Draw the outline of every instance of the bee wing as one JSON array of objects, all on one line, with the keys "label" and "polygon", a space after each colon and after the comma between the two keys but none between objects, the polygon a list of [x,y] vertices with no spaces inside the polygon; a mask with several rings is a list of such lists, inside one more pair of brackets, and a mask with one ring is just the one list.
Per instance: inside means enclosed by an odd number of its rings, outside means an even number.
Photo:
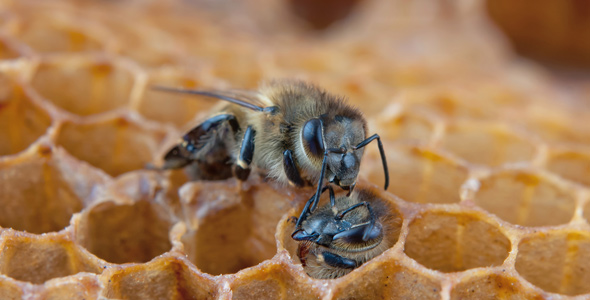
[{"label": "bee wing", "polygon": [[274,104],[270,99],[263,94],[259,92],[251,90],[235,89],[231,89],[223,91],[221,90],[211,91],[216,93],[228,95],[229,96],[252,104],[263,108],[273,106]]},{"label": "bee wing", "polygon": [[219,145],[223,145],[225,143],[226,139],[230,137],[229,132],[225,126],[220,126],[220,128],[216,128],[205,131],[202,130],[201,125],[197,126],[197,127],[186,134],[185,137],[190,137],[192,143],[193,142],[196,150],[194,156],[199,158],[204,155],[202,153],[206,155],[210,152],[215,148],[219,148]]},{"label": "bee wing", "polygon": [[195,90],[158,86],[152,87],[157,90],[169,92],[200,95],[215,98],[226,101],[257,111],[264,111],[264,109],[272,104],[270,100],[259,93],[258,92],[242,90]]}]

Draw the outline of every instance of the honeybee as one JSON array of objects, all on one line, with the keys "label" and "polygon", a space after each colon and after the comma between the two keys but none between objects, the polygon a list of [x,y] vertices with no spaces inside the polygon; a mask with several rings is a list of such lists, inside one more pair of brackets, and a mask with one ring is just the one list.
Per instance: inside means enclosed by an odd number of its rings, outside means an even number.
[{"label": "honeybee", "polygon": [[267,172],[267,176],[281,182],[300,187],[317,182],[316,198],[313,207],[317,206],[321,187],[324,179],[350,191],[354,188],[365,146],[373,140],[377,140],[385,175],[385,190],[389,184],[389,174],[384,151],[379,135],[375,134],[367,138],[367,123],[361,112],[348,104],[342,99],[332,95],[316,86],[301,81],[288,80],[284,81],[273,81],[261,87],[259,91],[230,90],[226,91],[209,91],[180,89],[156,86],[156,90],[206,96],[231,102],[216,114],[185,134],[179,143],[165,155],[163,169],[180,168],[196,162],[201,169],[219,169],[221,173],[227,174],[227,169],[233,165],[233,175],[243,181],[248,178],[252,166]]},{"label": "honeybee", "polygon": [[298,220],[292,238],[300,242],[297,250],[297,254],[306,273],[312,277],[320,279],[331,279],[340,277],[347,274],[364,263],[380,254],[393,245],[397,240],[400,218],[396,215],[391,215],[382,200],[369,190],[358,188],[348,196],[344,196],[335,199],[333,191],[330,187],[326,188],[330,190],[330,202],[309,214],[305,212],[314,196],[308,202],[303,214]]}]

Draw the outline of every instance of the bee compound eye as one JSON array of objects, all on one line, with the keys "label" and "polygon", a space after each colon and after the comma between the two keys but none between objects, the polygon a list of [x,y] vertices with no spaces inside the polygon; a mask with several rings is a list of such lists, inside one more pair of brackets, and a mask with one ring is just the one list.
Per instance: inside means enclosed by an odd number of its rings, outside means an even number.
[{"label": "bee compound eye", "polygon": [[319,119],[315,118],[310,120],[305,123],[302,129],[301,137],[306,151],[311,154],[320,157],[325,153],[322,129],[322,123]]}]

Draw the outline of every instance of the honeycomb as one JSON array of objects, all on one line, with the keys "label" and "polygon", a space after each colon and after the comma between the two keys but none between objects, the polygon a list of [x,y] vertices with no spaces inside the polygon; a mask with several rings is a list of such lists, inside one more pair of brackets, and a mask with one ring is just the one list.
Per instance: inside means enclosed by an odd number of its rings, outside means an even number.
[{"label": "honeycomb", "polygon": [[[519,59],[486,16],[483,1],[327,1],[321,11],[338,11],[334,14],[314,13],[313,1],[180,1],[0,0],[0,259],[0,299],[586,299],[590,298],[590,115],[588,85],[566,85],[538,65]],[[342,278],[331,280],[315,280],[306,274],[296,254],[297,244],[290,236],[294,228],[293,220],[314,190],[286,188],[255,174],[247,181],[190,181],[182,170],[162,172],[146,169],[147,164],[160,164],[162,156],[183,132],[205,118],[216,101],[158,93],[148,88],[153,84],[193,88],[255,88],[260,81],[271,78],[298,78],[314,82],[333,93],[346,96],[366,114],[371,132],[379,133],[384,141],[392,182],[387,192],[382,190],[383,176],[377,146],[366,147],[358,186],[374,190],[400,219],[392,247]]]}]

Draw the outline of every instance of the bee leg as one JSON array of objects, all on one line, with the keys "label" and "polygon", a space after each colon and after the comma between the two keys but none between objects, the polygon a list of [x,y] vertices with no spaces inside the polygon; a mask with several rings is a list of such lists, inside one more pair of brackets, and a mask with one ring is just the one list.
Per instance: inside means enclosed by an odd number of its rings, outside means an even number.
[{"label": "bee leg", "polygon": [[331,207],[334,207],[335,205],[335,196],[333,188],[331,186],[327,186],[322,190],[322,194],[324,190],[327,189],[329,190],[330,200]]},{"label": "bee leg", "polygon": [[376,139],[377,139],[381,158],[385,176],[385,181],[384,190],[388,190],[387,189],[389,185],[389,175],[388,168],[386,160],[385,151],[384,153],[383,145],[378,134],[375,134],[353,147],[354,150],[356,150],[364,147],[372,141]]},{"label": "bee leg", "polygon": [[290,183],[295,186],[300,187],[304,187],[305,183],[300,174],[296,166],[292,156],[292,151],[288,149],[283,152],[283,167],[285,171],[287,177]]},{"label": "bee leg", "polygon": [[309,213],[309,208],[311,204],[315,198],[315,195],[313,195],[306,203],[298,219],[297,218],[296,228],[299,228],[301,224],[306,218],[310,212]]},{"label": "bee leg", "polygon": [[252,126],[248,126],[245,132],[243,137],[239,155],[234,171],[235,171],[235,175],[239,180],[244,181],[248,178],[251,170],[250,165],[252,161],[254,153],[255,145],[254,141],[256,133]]},{"label": "bee leg", "polygon": [[367,241],[369,238],[372,232],[375,225],[375,221],[376,217],[369,203],[365,201],[353,205],[336,215],[336,220],[341,220],[344,216],[344,215],[353,210],[361,206],[366,206],[369,211],[370,217],[370,221],[369,226],[366,226],[363,233],[363,241]]},{"label": "bee leg", "polygon": [[345,258],[339,255],[330,252],[324,251],[322,254],[324,262],[328,265],[336,268],[349,269],[353,269],[357,267],[358,267],[358,263],[355,261],[351,259]]}]

